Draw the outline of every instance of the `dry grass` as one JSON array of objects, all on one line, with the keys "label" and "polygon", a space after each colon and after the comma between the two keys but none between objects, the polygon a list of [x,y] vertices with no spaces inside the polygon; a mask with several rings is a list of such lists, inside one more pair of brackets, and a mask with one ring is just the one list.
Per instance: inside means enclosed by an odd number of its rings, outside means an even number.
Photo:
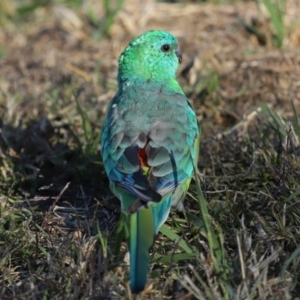
[{"label": "dry grass", "polygon": [[[101,162],[98,147],[99,135],[106,106],[116,91],[117,58],[130,39],[140,33],[153,28],[168,30],[178,37],[185,56],[178,77],[189,98],[193,100],[203,131],[199,167],[202,189],[207,202],[214,230],[223,248],[218,273],[214,267],[204,224],[200,216],[195,183],[191,188],[184,205],[185,212],[173,212],[167,223],[174,236],[175,242],[161,233],[153,248],[149,284],[140,299],[288,299],[298,297],[300,293],[299,270],[299,244],[300,208],[299,203],[300,151],[295,114],[292,108],[291,99],[300,115],[299,65],[300,23],[298,17],[299,4],[297,0],[286,0],[285,35],[282,49],[277,49],[273,42],[275,34],[268,14],[264,7],[248,1],[225,5],[207,4],[173,4],[126,0],[107,33],[102,22],[107,16],[100,2],[90,0],[74,8],[70,5],[50,3],[20,17],[16,13],[12,3],[2,0],[1,5],[6,4],[6,14],[0,15],[0,110],[1,114],[0,155],[0,299],[132,299],[128,285],[128,268],[124,242],[119,253],[114,248],[120,210],[118,200],[111,196]],[[91,10],[99,17],[98,23],[92,20]],[[271,111],[261,104],[267,104]]]}]

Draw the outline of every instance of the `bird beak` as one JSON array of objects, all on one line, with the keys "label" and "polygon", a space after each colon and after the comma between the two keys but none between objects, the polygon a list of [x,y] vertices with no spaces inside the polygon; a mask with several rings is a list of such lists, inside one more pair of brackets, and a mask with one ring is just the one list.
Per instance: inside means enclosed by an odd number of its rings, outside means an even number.
[{"label": "bird beak", "polygon": [[182,60],[182,54],[181,50],[179,46],[178,45],[175,51],[176,56],[178,57],[179,63],[180,64]]}]

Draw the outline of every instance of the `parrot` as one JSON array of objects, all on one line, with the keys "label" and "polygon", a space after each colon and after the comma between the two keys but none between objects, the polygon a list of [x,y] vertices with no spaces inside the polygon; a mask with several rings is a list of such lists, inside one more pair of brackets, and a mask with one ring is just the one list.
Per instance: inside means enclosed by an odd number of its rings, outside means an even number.
[{"label": "parrot", "polygon": [[190,101],[185,95],[176,79],[176,72],[182,60],[182,53],[177,40],[172,34],[159,30],[150,30],[133,39],[123,51],[118,60],[118,90],[108,106],[101,135],[101,152],[104,168],[109,180],[109,185],[112,192],[120,201],[122,211],[126,214],[127,240],[130,256],[130,269],[129,274],[131,291],[137,294],[144,290],[146,286],[150,256],[149,251],[154,242],[160,228],[166,220],[172,206],[178,206],[186,195],[194,170],[197,166],[201,131],[193,108]]}]

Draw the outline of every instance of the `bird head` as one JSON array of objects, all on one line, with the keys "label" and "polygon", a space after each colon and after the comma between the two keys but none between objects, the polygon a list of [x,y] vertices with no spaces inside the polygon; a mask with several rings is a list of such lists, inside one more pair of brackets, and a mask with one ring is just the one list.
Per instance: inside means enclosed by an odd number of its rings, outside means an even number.
[{"label": "bird head", "polygon": [[118,78],[120,82],[138,78],[142,80],[161,82],[168,79],[175,78],[176,72],[182,60],[182,54],[176,38],[168,32],[157,30],[152,30],[143,34],[132,40],[119,57],[119,69]]}]

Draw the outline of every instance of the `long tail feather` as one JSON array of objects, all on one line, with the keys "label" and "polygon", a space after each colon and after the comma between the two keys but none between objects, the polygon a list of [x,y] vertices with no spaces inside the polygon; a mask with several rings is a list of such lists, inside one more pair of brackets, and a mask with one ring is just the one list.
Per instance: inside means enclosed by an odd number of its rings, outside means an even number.
[{"label": "long tail feather", "polygon": [[149,249],[153,243],[155,234],[154,229],[154,224],[152,210],[150,207],[141,210],[135,213],[130,216],[130,234],[129,238],[130,256],[130,281],[131,289],[133,293],[138,293],[144,289],[147,279],[148,268],[149,260]]}]

